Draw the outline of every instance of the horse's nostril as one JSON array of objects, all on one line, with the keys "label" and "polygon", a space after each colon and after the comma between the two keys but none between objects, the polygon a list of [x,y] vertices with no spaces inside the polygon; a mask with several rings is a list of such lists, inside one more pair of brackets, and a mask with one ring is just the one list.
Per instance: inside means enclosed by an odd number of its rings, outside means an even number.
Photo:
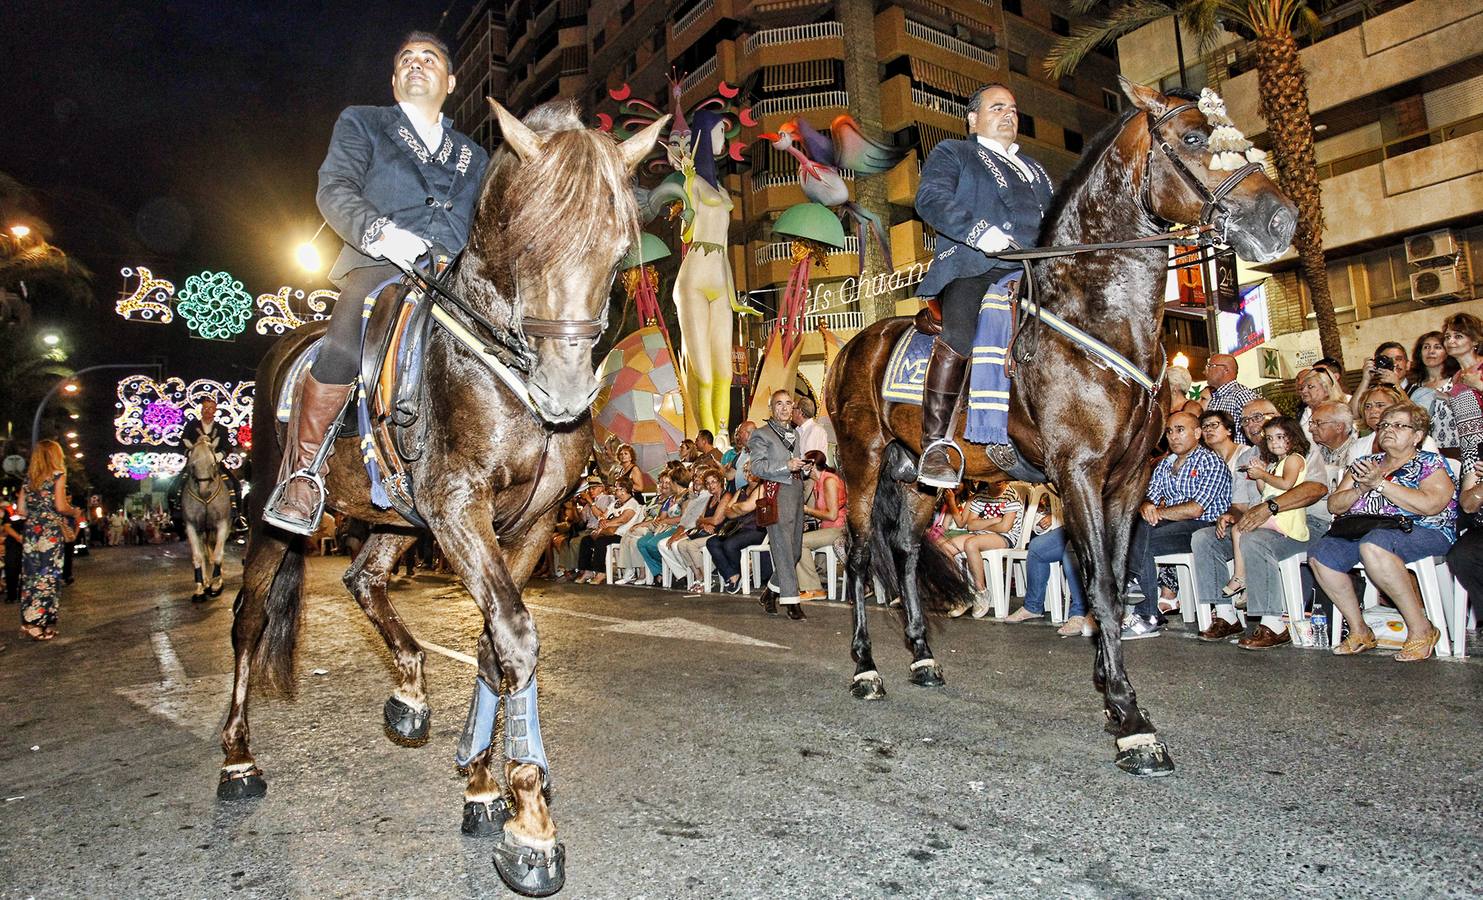
[{"label": "horse's nostril", "polygon": [[1291,235],[1295,230],[1296,217],[1294,212],[1286,206],[1280,206],[1273,214],[1269,223],[1269,231],[1275,235]]}]

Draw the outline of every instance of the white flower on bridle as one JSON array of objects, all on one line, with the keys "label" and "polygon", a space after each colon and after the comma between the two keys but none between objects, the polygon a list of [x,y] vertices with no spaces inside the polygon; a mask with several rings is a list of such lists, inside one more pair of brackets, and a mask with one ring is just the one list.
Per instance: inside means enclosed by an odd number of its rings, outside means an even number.
[{"label": "white flower on bridle", "polygon": [[1207,167],[1213,171],[1235,171],[1247,163],[1262,163],[1266,157],[1265,152],[1255,147],[1236,126],[1228,114],[1223,99],[1209,87],[1202,89],[1196,106],[1213,128],[1207,143],[1212,156]]}]

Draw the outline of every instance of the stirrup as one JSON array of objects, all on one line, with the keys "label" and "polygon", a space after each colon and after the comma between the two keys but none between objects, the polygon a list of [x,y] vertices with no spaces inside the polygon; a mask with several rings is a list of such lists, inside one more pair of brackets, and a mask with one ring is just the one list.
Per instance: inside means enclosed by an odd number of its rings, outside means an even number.
[{"label": "stirrup", "polygon": [[[952,489],[957,488],[962,482],[965,464],[965,456],[963,451],[951,438],[940,438],[929,443],[923,450],[918,462],[918,469],[917,482],[932,487]],[[950,482],[940,478],[925,476],[923,469],[923,464],[932,451],[939,448],[952,450],[957,456],[956,478]]]},{"label": "stirrup", "polygon": [[[292,473],[282,482],[276,486],[267,503],[263,513],[263,518],[266,523],[285,531],[305,536],[311,536],[322,518],[325,504],[327,491],[322,478],[318,471],[306,467]],[[288,486],[296,479],[304,479],[310,481],[316,491],[317,500],[312,509],[310,516],[304,520],[293,519],[277,513],[275,509],[282,500]]]}]

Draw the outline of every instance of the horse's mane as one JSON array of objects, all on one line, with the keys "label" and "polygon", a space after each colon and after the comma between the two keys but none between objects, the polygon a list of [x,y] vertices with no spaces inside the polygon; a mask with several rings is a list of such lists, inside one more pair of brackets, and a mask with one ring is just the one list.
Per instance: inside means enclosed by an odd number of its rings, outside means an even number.
[{"label": "horse's mane", "polygon": [[495,153],[482,190],[481,211],[492,210],[501,238],[512,246],[483,248],[495,254],[524,257],[526,264],[542,270],[590,263],[588,256],[600,236],[610,237],[616,233],[631,243],[638,241],[637,206],[629,186],[629,176],[613,137],[586,127],[572,100],[546,102],[529,113],[522,121],[543,139],[543,151],[539,158],[524,162],[506,146]]},{"label": "horse's mane", "polygon": [[[1042,220],[1040,242],[1042,246],[1052,243],[1054,232],[1067,209],[1097,169],[1102,157],[1132,119],[1144,112],[1136,106],[1132,106],[1096,134],[1085,147],[1082,155],[1058,190],[1054,193],[1051,204]],[[1167,97],[1197,102],[1199,96],[1183,88],[1174,88],[1166,92]]]}]

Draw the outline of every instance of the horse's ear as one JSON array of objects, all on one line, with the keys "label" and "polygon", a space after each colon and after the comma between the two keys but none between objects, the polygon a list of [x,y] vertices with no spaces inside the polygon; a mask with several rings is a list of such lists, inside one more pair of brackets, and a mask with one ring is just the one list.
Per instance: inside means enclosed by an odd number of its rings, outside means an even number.
[{"label": "horse's ear", "polygon": [[619,147],[626,169],[632,173],[652,149],[659,138],[662,130],[672,117],[665,115],[623,142]]},{"label": "horse's ear", "polygon": [[1119,74],[1118,79],[1125,94],[1134,105],[1143,110],[1157,116],[1163,113],[1167,108],[1169,104],[1168,98],[1157,89],[1133,82]]},{"label": "horse's ear", "polygon": [[529,162],[541,156],[541,141],[537,135],[509,112],[497,101],[492,98],[486,98],[491,106],[499,122],[503,138],[523,162]]}]

